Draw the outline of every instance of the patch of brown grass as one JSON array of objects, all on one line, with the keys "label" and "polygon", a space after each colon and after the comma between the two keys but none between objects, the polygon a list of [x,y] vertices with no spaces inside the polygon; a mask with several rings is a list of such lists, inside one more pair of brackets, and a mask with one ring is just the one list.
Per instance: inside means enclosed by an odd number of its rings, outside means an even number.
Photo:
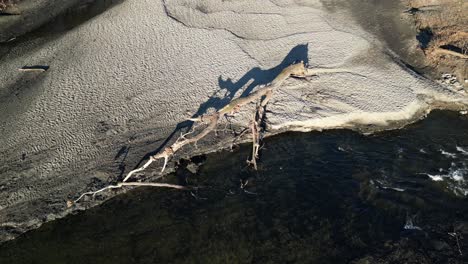
[{"label": "patch of brown grass", "polygon": [[451,68],[453,73],[456,72],[460,79],[466,79],[468,72],[468,64],[467,60],[468,52],[468,2],[465,0],[405,0],[408,8],[413,10],[412,13],[418,30],[423,31],[431,32],[432,36],[429,43],[423,47],[428,60],[432,64],[437,67],[447,69]]},{"label": "patch of brown grass", "polygon": [[8,8],[9,7],[13,6],[16,1],[14,0],[0,0],[0,11],[2,11]]}]

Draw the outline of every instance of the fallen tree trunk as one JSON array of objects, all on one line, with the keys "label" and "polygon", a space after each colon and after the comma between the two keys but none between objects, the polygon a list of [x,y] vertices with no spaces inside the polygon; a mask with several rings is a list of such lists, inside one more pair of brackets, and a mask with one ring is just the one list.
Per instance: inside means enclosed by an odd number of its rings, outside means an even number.
[{"label": "fallen tree trunk", "polygon": [[[233,114],[240,111],[243,106],[259,100],[260,101],[250,125],[252,136],[252,158],[247,162],[257,169],[257,161],[260,145],[260,136],[263,131],[262,126],[264,115],[264,109],[273,95],[276,88],[280,87],[284,81],[290,77],[304,78],[321,73],[349,72],[348,70],[342,69],[307,69],[302,61],[294,64],[287,67],[270,83],[265,86],[261,87],[247,96],[234,99],[225,106],[216,112],[211,114],[206,114],[196,118],[188,119],[198,124],[192,130],[182,135],[171,145],[165,148],[157,154],[150,156],[148,161],[140,167],[129,172],[122,182],[102,188],[96,191],[88,192],[84,193],[73,202],[69,201],[68,204],[70,206],[77,202],[87,195],[94,195],[105,190],[112,189],[121,188],[125,186],[148,186],[173,188],[183,190],[190,190],[194,188],[171,184],[157,183],[128,182],[134,174],[146,170],[155,160],[164,159],[164,161],[161,172],[164,171],[170,158],[179,150],[183,147],[189,144],[196,143],[203,138],[216,129],[219,119],[227,114]],[[202,124],[208,124],[205,128],[195,135],[195,128]]]},{"label": "fallen tree trunk", "polygon": [[235,99],[215,113],[201,116],[197,118],[190,119],[191,121],[198,122],[207,122],[210,124],[197,135],[191,138],[186,138],[191,132],[181,136],[176,142],[162,151],[150,157],[148,161],[141,167],[131,171],[127,175],[122,182],[125,182],[129,180],[133,174],[144,170],[154,161],[163,158],[165,162],[161,170],[164,171],[168,161],[174,153],[187,144],[195,143],[204,137],[216,128],[219,118],[226,114],[233,113],[239,111],[241,107],[264,97],[267,99],[265,103],[262,103],[263,107],[270,98],[274,88],[280,86],[285,80],[291,76],[300,77],[306,77],[307,71],[303,62],[293,64],[287,67],[269,84],[253,92],[247,96]]}]

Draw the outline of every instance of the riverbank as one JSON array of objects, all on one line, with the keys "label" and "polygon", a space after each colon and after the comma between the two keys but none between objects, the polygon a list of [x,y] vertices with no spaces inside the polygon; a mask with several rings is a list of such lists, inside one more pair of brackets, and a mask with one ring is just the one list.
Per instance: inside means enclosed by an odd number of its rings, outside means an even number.
[{"label": "riverbank", "polygon": [[[172,180],[202,187],[192,192],[165,189],[139,188],[113,198],[98,206],[48,223],[9,242],[0,245],[0,262],[20,264],[46,260],[50,263],[103,263],[286,263],[378,263],[457,264],[466,263],[468,248],[468,199],[468,169],[466,163],[468,147],[468,115],[445,111],[434,111],[425,119],[399,130],[387,131],[367,136],[348,130],[334,130],[306,133],[288,133],[266,139],[258,171],[249,170],[244,163],[251,150],[250,144],[242,144],[233,152],[224,151],[191,160],[202,164],[196,172],[186,166],[189,161],[183,161]],[[99,193],[95,199],[102,199]]]},{"label": "riverbank", "polygon": [[[1,240],[12,239],[20,233],[72,212],[65,204],[80,194],[119,180],[128,171],[138,165],[146,155],[171,142],[188,127],[186,119],[222,107],[234,98],[248,94],[260,85],[268,84],[287,66],[296,61],[304,61],[312,68],[333,69],[337,72],[325,72],[307,80],[290,79],[276,91],[268,106],[267,119],[271,134],[292,130],[305,131],[339,128],[365,129],[369,132],[391,127],[398,127],[421,118],[434,108],[466,108],[466,97],[443,88],[407,68],[397,54],[388,50],[383,38],[364,29],[348,11],[338,6],[332,11],[326,1],[307,1],[301,4],[260,1],[256,3],[208,1],[199,4],[189,1],[156,1],[128,0],[114,5],[90,5],[81,13],[77,10],[69,20],[66,16],[43,26],[40,30],[0,46],[0,114],[1,126],[0,151],[3,163],[0,172],[0,206]],[[194,148],[187,148],[175,159],[229,147],[234,134],[227,130],[211,136]],[[252,116],[247,108],[230,121],[234,127],[246,127]],[[19,67],[47,66],[47,71],[37,72],[18,71]],[[140,179],[158,177],[161,163]],[[86,206],[94,206],[102,201],[92,200]]]}]

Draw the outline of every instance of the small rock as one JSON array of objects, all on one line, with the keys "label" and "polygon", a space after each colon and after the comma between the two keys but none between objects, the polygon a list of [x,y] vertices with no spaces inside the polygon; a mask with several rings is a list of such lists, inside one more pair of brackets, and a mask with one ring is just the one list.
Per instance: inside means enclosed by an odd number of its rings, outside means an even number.
[{"label": "small rock", "polygon": [[46,216],[46,220],[44,221],[50,222],[48,221],[52,221],[58,218],[57,217],[55,214],[49,214]]},{"label": "small rock", "polygon": [[191,172],[193,174],[197,173],[197,172],[199,168],[199,166],[198,165],[194,163],[189,163],[191,164],[188,164],[186,168],[187,168],[187,170]]},{"label": "small rock", "polygon": [[450,74],[442,74],[442,78],[444,79],[448,79],[449,78],[453,76]]}]

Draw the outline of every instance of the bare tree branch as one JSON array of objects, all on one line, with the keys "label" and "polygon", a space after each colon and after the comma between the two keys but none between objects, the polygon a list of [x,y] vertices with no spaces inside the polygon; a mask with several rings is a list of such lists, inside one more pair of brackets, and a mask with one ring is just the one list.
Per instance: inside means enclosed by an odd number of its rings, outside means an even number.
[{"label": "bare tree branch", "polygon": [[121,188],[125,186],[144,186],[159,187],[172,188],[182,190],[184,190],[195,189],[179,185],[163,183],[154,183],[148,182],[150,183],[142,182],[121,182],[114,185],[110,185],[95,191],[86,192],[82,194],[76,199],[72,202],[68,201],[69,207],[75,203],[76,203],[86,196],[89,195],[95,196],[97,194],[106,190],[113,189]]}]

